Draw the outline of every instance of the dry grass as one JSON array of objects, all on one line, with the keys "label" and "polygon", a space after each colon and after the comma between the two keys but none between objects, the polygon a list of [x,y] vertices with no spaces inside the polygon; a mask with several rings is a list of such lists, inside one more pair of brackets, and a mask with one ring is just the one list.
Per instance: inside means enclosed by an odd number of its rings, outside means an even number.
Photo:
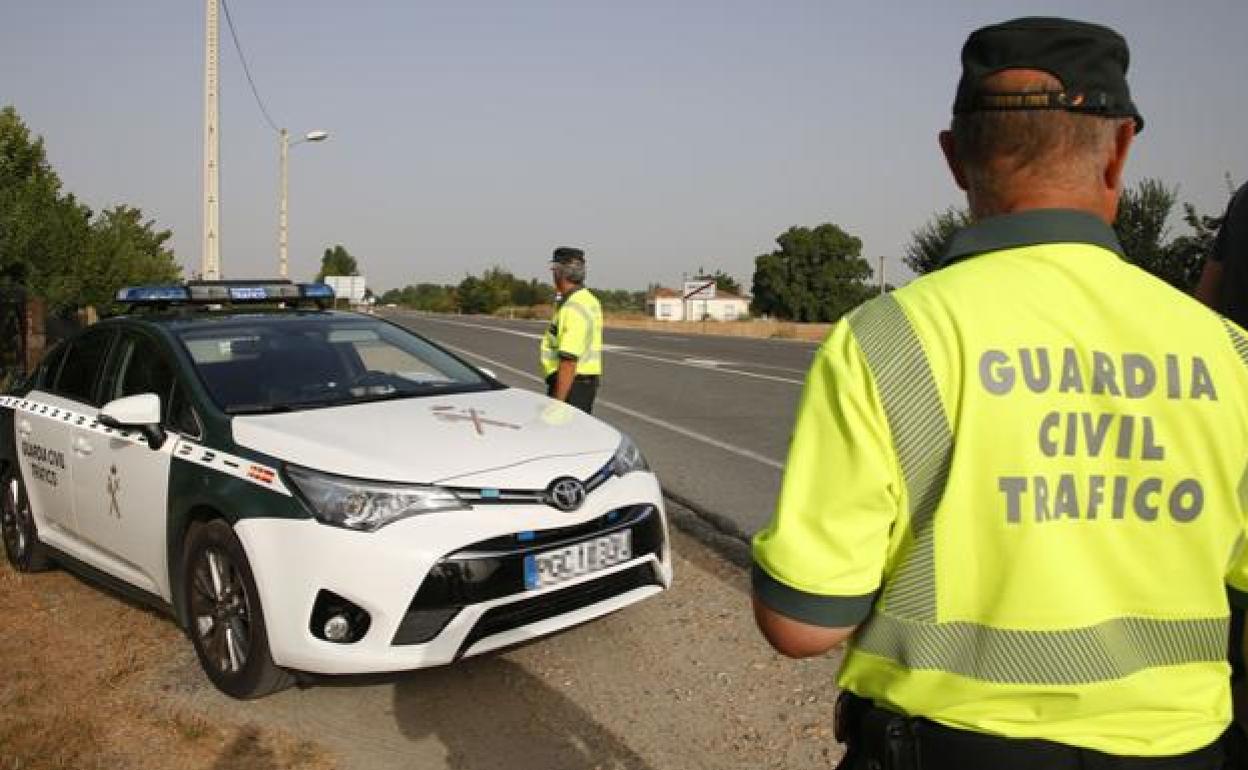
[{"label": "dry grass", "polygon": [[823,340],[831,328],[831,324],[767,321],[754,319],[739,321],[662,321],[640,314],[610,314],[605,319],[605,326],[610,327],[640,329],[649,331],[741,337],[800,340],[818,342]]},{"label": "dry grass", "polygon": [[[648,331],[740,337],[796,340],[821,342],[827,335],[833,324],[819,323],[802,323],[755,319],[736,321],[661,321],[642,313],[612,313],[605,314],[606,327],[639,329]],[[553,308],[549,306],[505,308],[494,314],[498,317],[531,320],[547,320],[553,315]]]},{"label": "dry grass", "polygon": [[274,730],[247,724],[221,724],[163,698],[159,678],[168,669],[173,653],[189,643],[169,619],[132,606],[112,594],[83,583],[63,572],[21,576],[0,560],[0,667],[0,770],[166,770],[178,768],[211,768],[215,770],[276,770],[283,768],[326,770],[335,764],[325,749]]}]

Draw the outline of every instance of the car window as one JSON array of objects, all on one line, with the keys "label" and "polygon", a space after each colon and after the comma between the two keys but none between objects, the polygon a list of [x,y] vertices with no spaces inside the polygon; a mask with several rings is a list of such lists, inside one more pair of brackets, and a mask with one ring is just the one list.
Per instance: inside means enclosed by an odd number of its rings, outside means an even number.
[{"label": "car window", "polygon": [[51,389],[59,370],[68,346],[64,344],[58,344],[44,359],[40,365],[36,375],[36,385],[41,389]]},{"label": "car window", "polygon": [[105,401],[145,393],[153,393],[161,398],[162,423],[167,427],[190,436],[199,436],[201,432],[193,407],[180,383],[168,355],[156,341],[142,335],[127,333],[119,346],[111,379],[106,377]]},{"label": "car window", "polygon": [[106,393],[107,400],[152,392],[161,398],[163,413],[167,408],[175,379],[175,375],[167,357],[156,342],[144,336],[127,334],[120,350],[119,374],[111,393]]},{"label": "car window", "polygon": [[62,396],[97,406],[99,402],[95,399],[95,386],[108,354],[114,335],[111,329],[91,330],[71,341],[65,354],[65,359],[55,380],[53,391]]},{"label": "car window", "polygon": [[166,427],[188,436],[199,438],[202,437],[202,431],[197,416],[184,387],[179,382],[175,380],[164,421]]},{"label": "car window", "polygon": [[253,413],[310,408],[393,398],[414,397],[497,388],[477,371],[417,335],[378,320],[353,316],[315,316],[307,317],[246,318],[230,323],[190,326],[178,333],[211,397],[228,413]]}]

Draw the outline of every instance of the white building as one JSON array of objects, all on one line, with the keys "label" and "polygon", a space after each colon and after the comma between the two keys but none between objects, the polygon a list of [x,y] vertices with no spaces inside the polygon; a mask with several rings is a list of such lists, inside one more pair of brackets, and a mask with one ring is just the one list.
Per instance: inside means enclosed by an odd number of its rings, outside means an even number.
[{"label": "white building", "polygon": [[716,292],[714,298],[684,300],[680,292],[671,289],[659,288],[647,301],[647,311],[653,314],[654,319],[671,321],[694,320],[732,321],[747,317],[749,313],[749,299],[720,290]]}]

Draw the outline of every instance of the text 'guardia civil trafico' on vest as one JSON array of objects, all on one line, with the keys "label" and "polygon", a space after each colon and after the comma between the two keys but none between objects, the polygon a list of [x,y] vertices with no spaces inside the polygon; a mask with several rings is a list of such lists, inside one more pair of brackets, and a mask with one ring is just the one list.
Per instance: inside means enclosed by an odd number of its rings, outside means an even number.
[{"label": "text 'guardia civil trafico' on vest", "polygon": [[[1041,457],[1054,460],[1054,473],[1002,476],[998,480],[1006,522],[1114,519],[1133,518],[1151,523],[1164,516],[1178,523],[1190,522],[1200,516],[1205,500],[1203,487],[1196,478],[1169,479],[1148,473],[1082,473],[1060,466],[1071,457],[1128,461],[1129,467],[1146,468],[1167,458],[1153,415],[1105,411],[1046,411],[1036,424],[1035,436]],[[1089,359],[1070,347],[1055,353],[1040,347],[1018,349],[1015,355],[995,348],[980,354],[978,371],[983,389],[994,396],[1012,396],[1028,391],[1035,394],[1086,394],[1125,399],[1140,399],[1159,394],[1167,399],[1217,400],[1217,390],[1207,365],[1201,357],[1165,354],[1159,362],[1139,353],[1111,354],[1093,350]]]}]

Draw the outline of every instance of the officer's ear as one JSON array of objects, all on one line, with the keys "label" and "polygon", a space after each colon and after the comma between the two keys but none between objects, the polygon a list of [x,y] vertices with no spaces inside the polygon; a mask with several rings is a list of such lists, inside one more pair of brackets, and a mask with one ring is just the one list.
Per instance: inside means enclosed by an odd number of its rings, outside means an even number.
[{"label": "officer's ear", "polygon": [[957,152],[953,134],[951,130],[942,130],[937,137],[949,168],[959,188],[965,192],[968,188],[965,171]]},{"label": "officer's ear", "polygon": [[1113,151],[1106,160],[1103,172],[1103,182],[1106,189],[1114,193],[1116,197],[1121,191],[1122,179],[1129,150],[1135,136],[1136,127],[1133,119],[1123,119],[1118,122],[1114,135]]}]

